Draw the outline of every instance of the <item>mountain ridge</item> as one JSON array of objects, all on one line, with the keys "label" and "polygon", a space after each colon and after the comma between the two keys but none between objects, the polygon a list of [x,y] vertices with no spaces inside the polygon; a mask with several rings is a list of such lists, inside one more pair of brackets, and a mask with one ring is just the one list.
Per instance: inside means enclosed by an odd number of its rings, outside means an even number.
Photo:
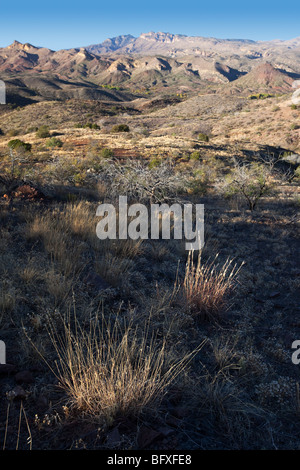
[{"label": "mountain ridge", "polygon": [[[198,48],[206,50],[217,47],[223,49],[228,52],[235,48],[240,48],[244,46],[252,46],[257,49],[264,48],[270,48],[278,46],[287,47],[300,47],[300,36],[287,40],[276,39],[268,41],[257,41],[249,39],[223,39],[211,37],[197,36],[192,36],[162,32],[155,32],[151,31],[147,33],[141,33],[139,37],[135,37],[131,35],[121,36],[115,37],[98,44],[89,45],[85,47],[87,50],[91,49],[95,53],[113,53],[111,52],[138,54],[146,51],[156,54],[157,50],[154,45],[158,46],[162,52],[162,49],[169,54],[177,55],[181,53],[185,54],[189,52],[199,53]],[[166,49],[170,46],[178,46],[179,50],[171,50]],[[112,41],[113,47],[110,47],[109,41]]]},{"label": "mountain ridge", "polygon": [[194,94],[205,91],[214,92],[221,86],[234,85],[223,90],[224,93],[240,92],[289,92],[292,88],[293,79],[300,79],[300,38],[286,41],[260,42],[249,40],[222,40],[198,37],[192,37],[178,34],[149,32],[142,34],[137,38],[131,35],[124,35],[105,40],[100,46],[81,47],[55,51],[15,40],[11,45],[0,49],[0,78],[5,81],[12,97],[20,95],[29,100],[78,98],[85,99],[129,100],[129,93],[141,94],[146,93],[182,95],[187,93]]}]

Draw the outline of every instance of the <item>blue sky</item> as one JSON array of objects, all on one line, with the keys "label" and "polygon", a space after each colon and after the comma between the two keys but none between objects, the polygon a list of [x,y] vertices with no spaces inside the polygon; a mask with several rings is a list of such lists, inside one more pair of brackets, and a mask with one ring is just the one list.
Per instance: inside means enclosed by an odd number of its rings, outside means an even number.
[{"label": "blue sky", "polygon": [[300,36],[300,0],[291,0],[287,2],[248,0],[197,0],[174,1],[166,0],[113,0],[65,1],[52,0],[51,2],[23,0],[11,0],[0,3],[0,47],[4,47],[16,40],[50,48],[55,50],[89,45],[101,42],[107,38],[123,34],[131,34],[137,37],[141,32],[160,31],[185,34],[195,36],[208,36],[222,38],[245,38],[257,40],[280,39],[289,39]]}]

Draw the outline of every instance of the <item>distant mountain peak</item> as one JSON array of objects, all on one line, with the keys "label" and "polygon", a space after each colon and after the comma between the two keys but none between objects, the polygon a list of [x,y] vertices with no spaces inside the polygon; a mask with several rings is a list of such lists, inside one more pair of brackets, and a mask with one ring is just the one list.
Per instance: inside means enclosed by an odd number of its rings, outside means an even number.
[{"label": "distant mountain peak", "polygon": [[8,47],[9,49],[13,49],[24,50],[26,51],[30,49],[38,49],[38,48],[34,46],[29,43],[24,43],[24,44],[16,40],[14,40],[14,42],[10,45]]},{"label": "distant mountain peak", "polygon": [[126,35],[121,35],[116,37],[110,38],[107,39],[100,44],[97,44],[86,47],[85,49],[90,52],[95,53],[106,53],[113,52],[129,45],[133,42],[136,38],[130,34]]}]

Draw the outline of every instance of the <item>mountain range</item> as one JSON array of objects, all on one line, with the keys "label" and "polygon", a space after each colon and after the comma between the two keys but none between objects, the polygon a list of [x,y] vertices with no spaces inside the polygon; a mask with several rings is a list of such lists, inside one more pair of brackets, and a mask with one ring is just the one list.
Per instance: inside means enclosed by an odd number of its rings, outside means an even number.
[{"label": "mountain range", "polygon": [[158,94],[184,94],[214,92],[222,86],[225,93],[276,92],[287,92],[291,90],[293,81],[300,77],[300,37],[290,40],[256,41],[240,39],[220,39],[188,36],[176,34],[151,32],[142,34],[137,38],[129,34],[108,39],[99,44],[65,50],[55,51],[16,41],[9,46],[0,49],[0,78],[6,82],[9,101],[21,104],[44,100],[62,100],[70,98],[110,101],[128,101],[151,92]]}]

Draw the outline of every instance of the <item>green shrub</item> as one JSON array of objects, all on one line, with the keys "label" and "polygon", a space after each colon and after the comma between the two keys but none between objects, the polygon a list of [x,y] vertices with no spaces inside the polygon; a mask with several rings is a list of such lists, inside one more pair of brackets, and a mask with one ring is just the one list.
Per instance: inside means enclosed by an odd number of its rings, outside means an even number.
[{"label": "green shrub", "polygon": [[110,149],[106,148],[103,148],[100,152],[100,156],[104,158],[112,158],[114,156],[114,152]]},{"label": "green shrub", "polygon": [[59,147],[59,148],[63,146],[63,142],[59,139],[56,137],[52,137],[47,141],[46,146],[49,147]]},{"label": "green shrub", "polygon": [[256,93],[258,94],[253,94],[248,96],[248,99],[252,100],[255,99],[264,99],[274,97],[274,95],[267,93]]},{"label": "green shrub", "polygon": [[162,159],[156,156],[157,157],[153,157],[150,161],[148,167],[150,169],[158,167],[162,164]]},{"label": "green shrub", "polygon": [[201,155],[199,151],[195,151],[191,153],[190,156],[190,160],[199,160],[201,156]]},{"label": "green shrub", "polygon": [[19,139],[15,139],[8,142],[8,147],[13,150],[19,149],[23,149],[26,151],[30,152],[32,147],[30,143],[26,143],[23,141]]},{"label": "green shrub", "polygon": [[123,132],[129,132],[130,130],[128,125],[124,124],[117,124],[119,125],[114,125],[111,130],[112,133]]},{"label": "green shrub", "polygon": [[291,107],[292,110],[297,110],[298,108],[299,107],[295,104],[292,104]]},{"label": "green shrub", "polygon": [[83,127],[83,128],[87,128],[99,130],[100,128],[101,127],[97,125],[97,124],[89,122],[87,122]]},{"label": "green shrub", "polygon": [[210,141],[209,140],[209,136],[207,134],[203,133],[199,133],[198,136],[198,140],[206,142]]},{"label": "green shrub", "polygon": [[45,125],[43,125],[38,128],[36,135],[39,138],[45,138],[50,137],[49,127]]}]

